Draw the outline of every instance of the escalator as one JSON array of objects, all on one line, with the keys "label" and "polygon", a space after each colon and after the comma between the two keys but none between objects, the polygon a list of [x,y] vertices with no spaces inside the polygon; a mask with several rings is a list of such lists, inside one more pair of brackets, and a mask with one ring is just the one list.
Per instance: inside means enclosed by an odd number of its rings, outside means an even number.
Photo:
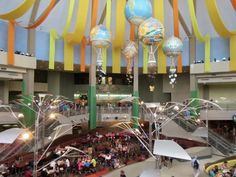
[{"label": "escalator", "polygon": [[[229,155],[236,154],[236,145],[230,142],[223,137],[219,134],[209,129],[208,132],[208,141],[209,145],[210,145],[215,148],[219,151],[225,155]],[[179,117],[173,120],[173,121],[181,127],[188,132],[193,132],[199,127],[190,121],[183,119],[185,118]],[[205,140],[207,139],[205,138],[204,138]]]}]

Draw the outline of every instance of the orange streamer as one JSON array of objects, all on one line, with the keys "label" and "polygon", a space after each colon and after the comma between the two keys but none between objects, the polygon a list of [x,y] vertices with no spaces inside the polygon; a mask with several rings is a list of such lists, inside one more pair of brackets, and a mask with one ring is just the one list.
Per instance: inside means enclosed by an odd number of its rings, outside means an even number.
[{"label": "orange streamer", "polygon": [[[178,4],[178,0],[173,0],[173,8],[174,24],[174,35],[179,38],[179,11]],[[182,73],[182,57],[183,56],[179,55],[177,61],[177,71],[178,73]]]},{"label": "orange streamer", "polygon": [[236,0],[231,0],[231,3],[235,11],[236,11]]},{"label": "orange streamer", "polygon": [[86,47],[87,41],[85,37],[82,38],[84,39],[82,39],[80,47],[81,47],[80,58],[81,58],[80,69],[81,72],[85,72],[85,68],[86,56]]},{"label": "orange streamer", "polygon": [[135,41],[135,25],[133,24],[131,24],[130,29],[130,39],[131,41]]},{"label": "orange streamer", "polygon": [[8,26],[8,64],[10,65],[14,65],[14,56],[15,40],[15,22],[13,21],[9,21]]},{"label": "orange streamer", "polygon": [[27,29],[34,29],[36,28],[43,23],[50,13],[57,3],[58,2],[60,1],[56,0],[51,0],[50,4],[48,6],[44,11],[37,19],[36,21],[35,19],[35,22],[29,26],[21,26],[18,22],[17,25]]}]

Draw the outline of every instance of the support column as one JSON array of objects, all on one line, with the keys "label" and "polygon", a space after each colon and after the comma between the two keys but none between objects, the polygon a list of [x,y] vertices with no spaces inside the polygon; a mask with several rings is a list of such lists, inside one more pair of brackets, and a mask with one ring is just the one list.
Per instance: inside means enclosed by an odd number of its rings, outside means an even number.
[{"label": "support column", "polygon": [[9,81],[0,81],[0,104],[8,104],[9,100]]},{"label": "support column", "polygon": [[[190,74],[190,94],[191,98],[199,98],[198,87],[196,76],[197,75],[194,75]],[[189,43],[190,57],[190,64],[195,62],[196,56],[196,40],[195,36],[191,36],[189,39]],[[198,101],[193,101],[195,102],[192,102],[191,106],[194,107],[198,107],[199,103]],[[195,111],[191,111],[191,113],[189,113],[193,116],[197,116],[195,114]]]},{"label": "support column", "polygon": [[29,54],[31,54],[35,55],[35,33],[36,33],[34,29],[30,29],[32,30],[28,30],[28,43],[27,50]]},{"label": "support column", "polygon": [[96,128],[96,119],[97,115],[96,104],[96,53],[95,49],[91,46],[91,57],[89,77],[89,82],[88,97],[89,115],[89,128],[92,129]]},{"label": "support column", "polygon": [[[34,70],[29,69],[26,71],[28,72],[23,75],[22,90],[23,99],[25,104],[30,106],[31,103],[32,105],[32,98],[34,94]],[[30,127],[34,124],[35,120],[35,116],[34,112],[29,109],[29,108],[24,106],[23,108],[22,106],[22,111],[24,115],[24,122],[26,126],[26,127]]]},{"label": "support column", "polygon": [[133,97],[137,97],[133,100],[133,105],[132,114],[134,121],[135,125],[134,123],[134,128],[137,128],[138,126],[139,110],[139,94],[138,83],[139,77],[138,68],[139,70],[138,65],[138,61],[140,53],[139,51],[138,56],[138,57],[134,59],[134,70],[133,68],[134,72],[133,70],[134,75],[133,86]]}]

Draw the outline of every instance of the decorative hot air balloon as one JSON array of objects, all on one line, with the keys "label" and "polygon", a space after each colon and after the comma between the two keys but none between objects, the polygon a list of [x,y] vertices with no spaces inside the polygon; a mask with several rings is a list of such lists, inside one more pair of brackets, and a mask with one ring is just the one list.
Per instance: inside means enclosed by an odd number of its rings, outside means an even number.
[{"label": "decorative hot air balloon", "polygon": [[159,45],[162,40],[163,40],[164,36],[164,27],[160,21],[156,19],[151,17],[143,22],[139,27],[139,33],[138,31],[139,38],[144,44],[149,45]]},{"label": "decorative hot air balloon", "polygon": [[90,35],[90,39],[92,43],[92,46],[96,48],[97,56],[97,70],[99,75],[104,74],[103,70],[102,69],[102,48],[108,48],[110,46],[111,42],[111,35],[110,31],[108,31],[104,25],[97,25],[91,30]]},{"label": "decorative hot air balloon", "polygon": [[108,31],[104,25],[98,25],[96,26],[91,30],[90,35],[90,39],[92,43],[93,46],[97,48],[105,48],[109,47],[109,46],[111,43],[111,35],[110,31]]},{"label": "decorative hot air balloon", "polygon": [[177,57],[183,52],[183,44],[181,40],[179,38],[172,36],[165,41],[163,45],[163,51],[166,56],[171,59],[171,63],[169,73],[170,84],[172,85],[172,88],[176,82],[177,75],[176,72],[176,67],[175,65]]},{"label": "decorative hot air balloon", "polygon": [[125,45],[122,50],[123,55],[124,55],[127,62],[127,74],[132,74],[132,59],[137,55],[138,51],[136,43],[132,41],[128,41]]},{"label": "decorative hot air balloon", "polygon": [[150,0],[128,0],[126,4],[125,11],[125,15],[127,20],[131,23],[136,25],[140,25],[143,21],[151,17],[152,15],[152,6]]},{"label": "decorative hot air balloon", "polygon": [[138,31],[139,38],[143,43],[149,47],[149,52],[148,67],[148,71],[151,75],[155,75],[156,73],[157,67],[157,63],[155,57],[155,53],[159,44],[160,44],[164,37],[164,28],[162,24],[159,20],[156,19],[151,17],[143,22],[142,23],[139,27],[139,33]]}]

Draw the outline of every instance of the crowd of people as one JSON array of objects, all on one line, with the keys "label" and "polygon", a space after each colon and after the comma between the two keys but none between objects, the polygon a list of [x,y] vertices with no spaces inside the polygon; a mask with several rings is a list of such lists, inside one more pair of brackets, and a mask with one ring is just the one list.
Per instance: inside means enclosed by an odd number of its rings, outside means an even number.
[{"label": "crowd of people", "polygon": [[[130,162],[145,160],[148,156],[148,154],[144,147],[140,144],[136,138],[131,135],[127,133],[118,133],[112,132],[101,134],[103,133],[95,132],[97,133],[84,135],[82,144],[80,141],[74,141],[69,144],[60,145],[51,150],[47,153],[46,158],[39,163],[39,176],[45,177],[68,176],[65,174],[71,174],[83,176],[95,173],[97,171],[105,168],[109,170],[116,169],[126,165]],[[33,163],[32,159],[27,162],[27,165],[19,165],[22,160],[18,157],[13,164],[2,164],[0,167],[0,171],[2,172],[2,176],[12,176],[16,177],[19,176],[32,177]],[[67,152],[68,147],[71,147],[75,149],[79,149],[79,151],[72,150],[68,155]]]},{"label": "crowd of people", "polygon": [[236,177],[236,164],[232,167],[229,166],[227,161],[225,161],[219,166],[215,165],[209,172],[209,176],[212,177]]}]

